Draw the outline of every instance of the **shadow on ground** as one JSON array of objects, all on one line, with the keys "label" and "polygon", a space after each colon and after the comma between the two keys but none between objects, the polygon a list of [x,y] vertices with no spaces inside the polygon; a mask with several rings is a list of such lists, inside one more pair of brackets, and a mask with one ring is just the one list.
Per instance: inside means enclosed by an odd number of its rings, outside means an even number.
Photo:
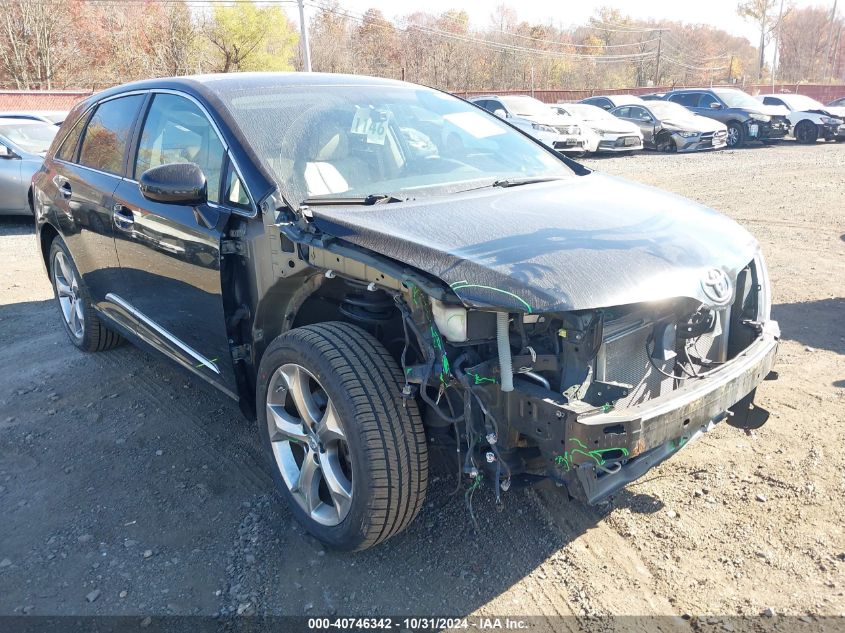
[{"label": "shadow on ground", "polygon": [[839,297],[814,301],[775,305],[772,309],[772,317],[779,322],[783,339],[796,341],[810,347],[832,351],[841,354],[845,354],[845,330],[842,325],[845,312],[845,298]]},{"label": "shadow on ground", "polygon": [[[504,508],[498,512],[490,488],[479,488],[472,500],[480,531],[472,528],[462,489],[456,494],[456,474],[447,458],[434,459],[428,501],[410,529],[376,548],[360,553],[328,552],[294,523],[291,514],[276,496],[254,423],[242,419],[235,403],[160,358],[127,344],[108,353],[82,354],[67,341],[52,300],[0,306],[0,365],[15,368],[0,387],[0,503],[5,510],[0,527],[0,558],[12,562],[0,570],[0,614],[224,614],[248,604],[259,613],[305,615],[341,613],[380,614],[469,614],[508,590],[569,541],[596,524],[613,505],[593,510],[565,500],[565,490],[557,490],[567,523],[557,524],[532,490],[512,490],[504,496]],[[625,492],[613,503],[640,512],[654,512],[660,505],[650,497]]]}]

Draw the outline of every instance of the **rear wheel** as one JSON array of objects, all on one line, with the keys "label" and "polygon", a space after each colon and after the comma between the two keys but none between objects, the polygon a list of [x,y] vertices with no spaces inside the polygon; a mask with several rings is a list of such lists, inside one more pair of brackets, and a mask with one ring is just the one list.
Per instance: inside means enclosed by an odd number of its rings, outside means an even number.
[{"label": "rear wheel", "polygon": [[104,351],[115,347],[123,341],[121,336],[103,325],[91,304],[90,296],[82,278],[78,271],[66,246],[60,237],[55,237],[51,245],[49,259],[49,270],[55,296],[61,312],[63,325],[72,343],[81,349],[88,352]]},{"label": "rear wheel", "polygon": [[810,121],[806,120],[801,120],[796,126],[794,132],[794,136],[799,143],[806,144],[811,144],[816,142],[819,135],[818,126]]},{"label": "rear wheel", "polygon": [[734,148],[741,147],[745,142],[746,138],[744,126],[738,122],[730,122],[727,126],[728,130],[727,131],[726,145],[730,148]]},{"label": "rear wheel", "polygon": [[333,322],[296,328],[276,338],[263,355],[258,375],[257,406],[261,433],[273,467],[274,480],[298,521],[313,535],[331,547],[348,550],[365,549],[383,541],[408,527],[425,500],[428,465],[425,437],[416,402],[402,400],[400,393],[404,381],[397,363],[381,343],[365,331],[345,323]]}]

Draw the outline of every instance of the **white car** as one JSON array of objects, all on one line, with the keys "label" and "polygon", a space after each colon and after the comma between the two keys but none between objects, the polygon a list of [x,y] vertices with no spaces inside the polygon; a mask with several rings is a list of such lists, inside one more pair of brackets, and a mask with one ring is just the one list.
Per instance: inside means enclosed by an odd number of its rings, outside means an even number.
[{"label": "white car", "polygon": [[560,103],[552,106],[559,114],[571,116],[581,120],[600,137],[597,152],[625,152],[643,149],[643,135],[639,127],[633,123],[619,118],[600,107],[582,103]]},{"label": "white car", "polygon": [[827,106],[805,95],[791,94],[769,94],[758,95],[757,99],[767,106],[781,106],[788,110],[787,117],[792,127],[793,135],[799,143],[815,143],[820,137],[824,140],[845,139],[845,107]]},{"label": "white car", "polygon": [[65,110],[29,110],[25,111],[0,111],[0,118],[9,119],[20,119],[41,121],[59,127],[65,119],[69,111]]},{"label": "white car", "polygon": [[491,95],[472,97],[470,101],[503,118],[513,125],[523,130],[557,151],[563,153],[583,154],[596,151],[600,140],[597,134],[584,123],[576,118],[559,114],[548,105],[527,95],[511,95],[501,96]]}]

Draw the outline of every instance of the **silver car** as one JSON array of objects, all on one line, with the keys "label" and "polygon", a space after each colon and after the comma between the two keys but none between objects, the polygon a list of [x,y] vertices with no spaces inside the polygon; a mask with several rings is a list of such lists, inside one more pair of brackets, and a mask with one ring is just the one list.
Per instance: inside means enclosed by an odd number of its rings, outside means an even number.
[{"label": "silver car", "polygon": [[32,176],[40,169],[44,156],[59,128],[52,124],[33,120],[0,118],[0,215],[9,215],[30,214],[31,210],[28,197],[30,189]]}]

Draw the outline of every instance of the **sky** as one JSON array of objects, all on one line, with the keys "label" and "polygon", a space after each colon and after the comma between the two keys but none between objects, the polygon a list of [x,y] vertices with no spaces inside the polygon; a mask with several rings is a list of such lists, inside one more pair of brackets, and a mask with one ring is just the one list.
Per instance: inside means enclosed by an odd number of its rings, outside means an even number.
[{"label": "sky", "polygon": [[[753,24],[739,17],[736,12],[738,0],[630,0],[584,0],[577,2],[569,0],[475,0],[377,0],[340,0],[340,6],[350,12],[363,13],[369,8],[378,8],[389,19],[421,10],[436,14],[451,9],[462,9],[468,12],[472,26],[483,27],[489,24],[491,14],[495,7],[503,2],[516,10],[519,19],[530,22],[549,23],[565,27],[587,22],[588,18],[595,15],[597,8],[605,6],[615,8],[636,19],[663,18],[690,23],[705,23],[721,28],[733,34],[746,37],[754,45],[758,45],[759,35]],[[791,5],[797,8],[816,5],[831,8],[834,0],[786,0],[785,6]]]}]

